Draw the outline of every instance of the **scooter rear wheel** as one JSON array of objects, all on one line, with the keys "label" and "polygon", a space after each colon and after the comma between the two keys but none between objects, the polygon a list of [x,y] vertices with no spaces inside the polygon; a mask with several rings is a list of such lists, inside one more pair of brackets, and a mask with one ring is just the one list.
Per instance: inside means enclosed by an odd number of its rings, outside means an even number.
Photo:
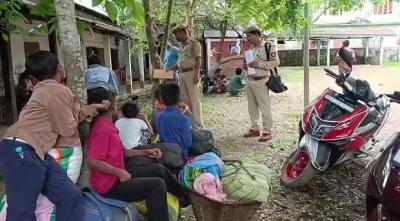
[{"label": "scooter rear wheel", "polygon": [[311,163],[310,156],[307,150],[303,149],[295,149],[289,156],[284,164],[282,168],[280,177],[283,184],[288,187],[293,189],[300,188],[305,186],[313,179],[317,172]]}]

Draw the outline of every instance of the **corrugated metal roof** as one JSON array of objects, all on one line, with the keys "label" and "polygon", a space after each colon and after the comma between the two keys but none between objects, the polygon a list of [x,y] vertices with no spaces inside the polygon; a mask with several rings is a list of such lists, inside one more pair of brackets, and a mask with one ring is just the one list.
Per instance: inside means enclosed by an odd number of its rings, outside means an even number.
[{"label": "corrugated metal roof", "polygon": [[[206,38],[219,38],[221,37],[221,33],[220,30],[204,30],[203,33],[203,37]],[[243,31],[241,30],[226,30],[225,38],[238,38],[239,36],[239,34],[243,36]]]},{"label": "corrugated metal roof", "polygon": [[333,29],[328,28],[324,29],[315,29],[311,31],[311,36],[309,37],[316,38],[325,38],[329,37],[334,38],[357,38],[368,37],[393,36],[397,36],[396,32],[393,30],[386,28],[337,28]]},{"label": "corrugated metal roof", "polygon": [[80,16],[76,16],[78,20],[84,21],[85,22],[95,27],[96,28],[104,29],[105,30],[118,33],[128,37],[131,36],[131,32],[130,34],[129,32],[124,30],[119,27],[107,24],[103,22],[87,18],[82,17]]}]

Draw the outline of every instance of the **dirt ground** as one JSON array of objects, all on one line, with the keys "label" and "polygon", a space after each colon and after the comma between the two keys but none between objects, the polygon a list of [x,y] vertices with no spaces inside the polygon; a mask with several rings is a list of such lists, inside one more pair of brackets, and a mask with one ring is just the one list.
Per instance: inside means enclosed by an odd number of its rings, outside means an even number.
[{"label": "dirt ground", "polygon": [[[247,108],[246,96],[236,97],[230,97],[226,95],[211,96],[203,99],[205,126],[212,130],[216,139],[217,146],[221,148],[224,158],[228,159],[250,157],[268,165],[274,177],[273,184],[273,192],[268,202],[264,204],[258,215],[258,220],[287,221],[356,221],[363,220],[364,212],[364,202],[365,176],[367,172],[365,166],[368,159],[358,160],[348,166],[349,174],[342,168],[333,169],[317,176],[310,185],[300,190],[292,190],[285,187],[280,183],[279,176],[282,165],[288,155],[295,146],[297,137],[297,124],[303,108],[303,68],[280,68],[281,72],[289,90],[282,94],[270,94],[273,108],[275,139],[269,143],[260,143],[255,139],[245,139],[241,136],[247,131],[249,123]],[[396,90],[400,90],[400,68],[393,67],[389,68],[373,66],[355,66],[353,73],[355,77],[367,80],[375,92],[382,93],[390,93]],[[312,100],[327,87],[339,89],[331,78],[325,75],[322,68],[311,68],[310,79],[310,94]],[[378,146],[383,145],[393,132],[399,131],[400,125],[400,105],[392,104],[392,111],[386,124],[378,137],[381,141]],[[192,213],[187,213],[183,219],[185,221],[194,220]],[[337,70],[337,67],[331,67],[332,70]]]}]

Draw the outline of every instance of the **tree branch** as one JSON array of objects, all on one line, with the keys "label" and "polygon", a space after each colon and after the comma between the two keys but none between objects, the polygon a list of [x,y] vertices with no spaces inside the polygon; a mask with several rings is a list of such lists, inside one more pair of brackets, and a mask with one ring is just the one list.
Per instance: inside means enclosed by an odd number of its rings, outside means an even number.
[{"label": "tree branch", "polygon": [[164,59],[166,49],[167,49],[168,40],[170,35],[171,17],[174,0],[169,0],[168,3],[168,8],[166,18],[166,24],[164,30],[164,37],[163,41],[161,54],[161,58]]},{"label": "tree branch", "polygon": [[210,70],[208,70],[209,75],[211,76],[215,73],[216,69],[217,69],[222,65],[228,62],[236,60],[243,60],[244,58],[244,56],[239,55],[237,56],[231,56],[220,60],[220,62],[217,62],[213,64]]},{"label": "tree branch", "polygon": [[324,10],[311,22],[313,23],[317,21],[326,11],[330,9],[333,5],[328,5],[328,7],[324,8]]}]

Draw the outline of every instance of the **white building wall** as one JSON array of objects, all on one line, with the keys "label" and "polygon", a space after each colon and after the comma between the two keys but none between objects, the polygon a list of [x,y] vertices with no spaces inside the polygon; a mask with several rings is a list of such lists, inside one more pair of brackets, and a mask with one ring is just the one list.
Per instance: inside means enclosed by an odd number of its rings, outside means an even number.
[{"label": "white building wall", "polygon": [[[16,31],[11,34],[10,40],[11,46],[12,56],[12,64],[14,72],[14,80],[17,84],[19,76],[17,73],[23,71],[26,58],[25,57],[25,53],[24,42],[38,42],[41,50],[49,50],[48,35],[40,32],[36,32],[36,36],[32,37],[20,34]],[[26,30],[33,29],[35,25],[46,24],[43,22],[33,20],[31,24],[27,24],[22,21],[17,23],[21,26]]]},{"label": "white building wall", "polygon": [[[40,46],[40,50],[50,50],[49,47],[48,34],[40,32],[36,32],[36,36],[32,37],[26,36],[28,35],[23,35],[15,31],[16,32],[11,33],[10,41],[11,45],[11,50],[12,62],[14,73],[14,81],[18,84],[19,73],[23,71],[26,58],[25,55],[25,51],[24,42],[38,42]],[[83,38],[83,47],[93,47],[104,48],[106,44],[105,40],[107,35],[105,35],[98,33],[93,33],[93,35],[89,32],[85,32],[82,34]],[[33,29],[37,25],[44,24],[46,23],[34,20],[33,19],[32,24],[27,24],[22,21],[18,24],[26,30]],[[59,59],[61,64],[64,64],[62,50],[59,44],[57,44],[57,50]],[[110,48],[114,49],[118,48],[115,43],[114,37],[110,37]],[[85,67],[87,66],[87,60],[84,56],[84,59],[83,59]],[[86,53],[83,54],[86,56]]]},{"label": "white building wall", "polygon": [[[346,23],[350,21],[358,18],[362,18],[368,20],[372,23],[391,23],[400,22],[400,3],[393,2],[392,9],[392,14],[372,14],[373,8],[373,4],[369,3],[366,3],[363,8],[355,11],[348,12],[344,12],[340,15],[332,15],[328,14],[320,16],[317,21],[314,22],[314,24],[318,24],[341,23]],[[314,14],[314,20],[323,11],[321,11]]]}]

